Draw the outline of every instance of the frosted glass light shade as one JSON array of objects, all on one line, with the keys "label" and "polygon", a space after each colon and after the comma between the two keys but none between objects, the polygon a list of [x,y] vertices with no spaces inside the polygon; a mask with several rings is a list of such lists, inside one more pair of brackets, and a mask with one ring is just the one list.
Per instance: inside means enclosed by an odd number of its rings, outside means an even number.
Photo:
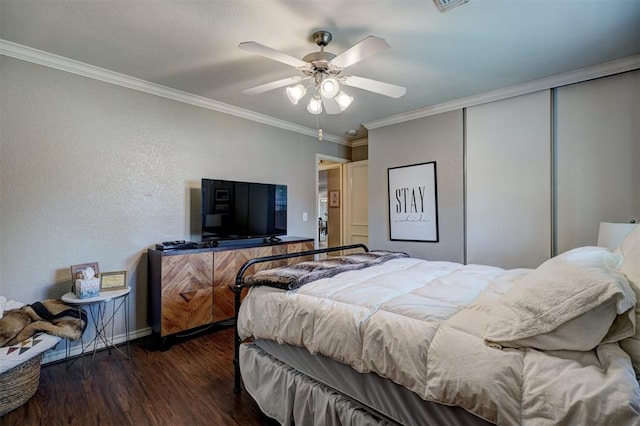
[{"label": "frosted glass light shade", "polygon": [[306,88],[301,84],[299,84],[294,86],[288,87],[286,88],[286,92],[289,99],[294,105],[298,105],[297,104],[301,98],[305,96],[306,92]]},{"label": "frosted glass light shade", "polygon": [[307,107],[308,112],[312,114],[320,114],[322,111],[322,102],[320,98],[316,96],[314,96],[309,102],[308,106]]},{"label": "frosted glass light shade", "polygon": [[322,81],[320,87],[320,91],[323,97],[332,98],[336,96],[340,90],[339,82],[334,78],[327,78]]},{"label": "frosted glass light shade", "polygon": [[620,223],[600,222],[597,245],[600,247],[606,247],[611,249],[615,249],[620,246],[620,245],[624,239],[635,227],[640,225],[636,223]]},{"label": "frosted glass light shade", "polygon": [[336,95],[335,99],[338,104],[340,107],[341,111],[343,111],[352,103],[353,99],[354,98],[350,96],[341,91]]}]

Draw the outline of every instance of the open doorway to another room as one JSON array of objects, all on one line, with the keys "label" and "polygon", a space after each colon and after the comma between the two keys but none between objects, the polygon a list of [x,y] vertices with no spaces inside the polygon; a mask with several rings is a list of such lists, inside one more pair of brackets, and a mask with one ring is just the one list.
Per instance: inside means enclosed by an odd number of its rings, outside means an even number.
[{"label": "open doorway to another room", "polygon": [[316,219],[318,223],[316,237],[317,242],[316,247],[320,248],[333,247],[338,246],[343,244],[343,196],[342,192],[343,182],[343,164],[349,160],[334,158],[318,155],[317,166],[317,206]]},{"label": "open doorway to another room", "polygon": [[327,179],[328,174],[327,170],[318,170],[318,204],[317,208],[318,216],[318,237],[319,247],[322,248],[328,247],[328,242],[327,233],[328,229],[327,225],[328,221],[328,202]]}]

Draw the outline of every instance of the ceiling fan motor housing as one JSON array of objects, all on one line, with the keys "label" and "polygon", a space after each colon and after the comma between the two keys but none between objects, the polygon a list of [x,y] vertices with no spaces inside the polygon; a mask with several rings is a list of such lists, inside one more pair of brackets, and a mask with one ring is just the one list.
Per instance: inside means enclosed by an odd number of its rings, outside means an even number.
[{"label": "ceiling fan motor housing", "polygon": [[319,71],[328,71],[330,68],[330,61],[337,55],[327,52],[322,51],[320,52],[314,52],[307,55],[303,57],[303,61],[311,64],[314,70]]},{"label": "ceiling fan motor housing", "polygon": [[334,67],[331,66],[330,61],[336,57],[337,55],[324,51],[324,47],[328,45],[332,39],[331,33],[327,31],[318,31],[312,34],[312,38],[321,49],[319,52],[315,52],[305,55],[302,60],[312,65],[312,70],[311,75],[318,71],[321,72],[326,72],[333,71]]}]

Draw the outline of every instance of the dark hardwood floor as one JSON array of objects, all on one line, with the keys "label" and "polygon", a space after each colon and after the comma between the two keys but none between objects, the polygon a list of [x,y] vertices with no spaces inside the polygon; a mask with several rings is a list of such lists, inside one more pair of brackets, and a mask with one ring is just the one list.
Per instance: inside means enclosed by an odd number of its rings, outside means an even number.
[{"label": "dark hardwood floor", "polygon": [[35,395],[24,405],[0,418],[0,425],[227,425],[273,425],[278,424],[263,416],[254,400],[244,391],[238,395],[233,393],[233,370],[232,363],[234,330],[230,328],[175,344],[168,350],[163,352],[154,348],[150,337],[131,342],[131,361],[116,352],[101,351],[96,355],[89,378],[84,379],[82,358],[67,369],[64,361],[43,366],[39,387]]}]

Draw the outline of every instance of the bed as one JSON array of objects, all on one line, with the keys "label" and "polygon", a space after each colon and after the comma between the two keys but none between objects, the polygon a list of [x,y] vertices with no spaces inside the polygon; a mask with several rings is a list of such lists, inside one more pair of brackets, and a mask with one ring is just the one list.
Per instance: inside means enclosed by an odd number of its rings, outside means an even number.
[{"label": "bed", "polygon": [[[316,262],[302,262],[299,271],[290,266],[243,276],[253,263],[285,259],[288,255],[250,260],[239,272],[236,284],[236,391],[240,391],[240,379],[265,414],[284,424],[357,424],[446,425],[523,424],[527,425],[586,424],[640,425],[640,334],[634,326],[640,317],[636,302],[639,290],[640,229],[636,229],[617,250],[586,246],[563,253],[534,269],[507,270],[486,266],[427,261],[360,247],[364,252],[331,260],[348,264],[342,270]],[[362,266],[350,257],[377,259]],[[250,290],[240,305],[240,293],[248,286]],[[305,257],[317,252],[302,252]]]}]

